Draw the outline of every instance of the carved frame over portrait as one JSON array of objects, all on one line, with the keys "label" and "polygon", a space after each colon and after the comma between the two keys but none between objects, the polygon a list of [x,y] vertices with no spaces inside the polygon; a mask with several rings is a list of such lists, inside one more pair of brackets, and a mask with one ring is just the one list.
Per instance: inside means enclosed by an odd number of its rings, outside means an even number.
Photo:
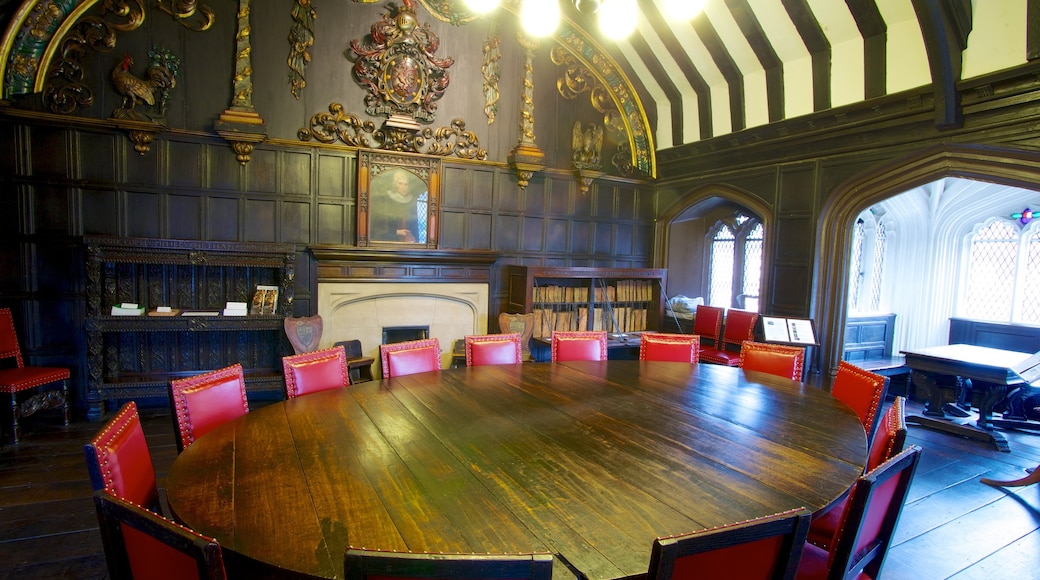
[{"label": "carved frame over portrait", "polygon": [[360,151],[358,159],[358,171],[357,246],[362,247],[396,247],[437,249],[439,240],[439,227],[441,158],[435,157],[376,151]]}]

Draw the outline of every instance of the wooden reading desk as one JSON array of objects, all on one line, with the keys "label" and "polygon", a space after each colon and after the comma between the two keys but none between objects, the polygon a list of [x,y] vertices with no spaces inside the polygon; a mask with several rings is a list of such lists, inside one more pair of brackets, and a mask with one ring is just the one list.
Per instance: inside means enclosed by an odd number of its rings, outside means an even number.
[{"label": "wooden reading desk", "polygon": [[[911,369],[911,377],[915,386],[921,388],[927,397],[923,416],[909,416],[908,422],[957,435],[990,442],[1000,451],[1010,452],[1006,438],[993,428],[1001,426],[1015,426],[1013,422],[993,419],[993,407],[1005,398],[1010,387],[1032,382],[1040,377],[1040,353],[1035,355],[965,344],[954,344],[904,351],[906,366]],[[970,382],[971,389],[982,392],[976,427],[948,420],[944,405],[943,389],[937,384],[941,376],[959,377]]]},{"label": "wooden reading desk", "polygon": [[199,438],[174,461],[166,481],[168,501],[175,518],[222,543],[230,574],[342,577],[345,547],[454,552],[552,552],[556,557],[554,577],[616,578],[645,573],[654,537],[736,522],[802,506],[816,512],[845,496],[865,465],[866,438],[856,413],[825,391],[775,376],[715,365],[625,361],[465,367],[365,383],[299,397],[260,408]]}]

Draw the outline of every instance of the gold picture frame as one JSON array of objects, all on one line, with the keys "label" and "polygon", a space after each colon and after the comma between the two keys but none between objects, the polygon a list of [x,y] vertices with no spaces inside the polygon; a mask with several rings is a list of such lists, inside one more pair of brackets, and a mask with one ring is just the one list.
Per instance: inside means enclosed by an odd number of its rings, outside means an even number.
[{"label": "gold picture frame", "polygon": [[357,245],[434,249],[438,247],[440,183],[440,158],[373,151],[364,151],[359,154],[357,229]]}]

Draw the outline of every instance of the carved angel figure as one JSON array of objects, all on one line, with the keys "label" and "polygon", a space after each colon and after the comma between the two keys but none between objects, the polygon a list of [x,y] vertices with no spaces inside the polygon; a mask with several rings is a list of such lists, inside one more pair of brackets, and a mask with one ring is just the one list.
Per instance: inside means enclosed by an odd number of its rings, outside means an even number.
[{"label": "carved angel figure", "polygon": [[575,122],[572,132],[572,161],[576,167],[584,169],[600,169],[600,158],[603,140],[603,127],[596,123],[591,123],[583,131],[581,122]]}]

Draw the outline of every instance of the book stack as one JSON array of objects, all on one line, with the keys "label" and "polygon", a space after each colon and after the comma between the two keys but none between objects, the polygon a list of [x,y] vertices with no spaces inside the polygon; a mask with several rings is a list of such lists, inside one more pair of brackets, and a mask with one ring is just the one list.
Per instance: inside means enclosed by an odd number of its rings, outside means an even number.
[{"label": "book stack", "polygon": [[111,308],[111,316],[139,316],[144,314],[145,309],[137,304],[135,303],[122,303]]},{"label": "book stack", "polygon": [[248,313],[246,302],[234,302],[228,301],[223,311],[223,316],[246,316]]}]

